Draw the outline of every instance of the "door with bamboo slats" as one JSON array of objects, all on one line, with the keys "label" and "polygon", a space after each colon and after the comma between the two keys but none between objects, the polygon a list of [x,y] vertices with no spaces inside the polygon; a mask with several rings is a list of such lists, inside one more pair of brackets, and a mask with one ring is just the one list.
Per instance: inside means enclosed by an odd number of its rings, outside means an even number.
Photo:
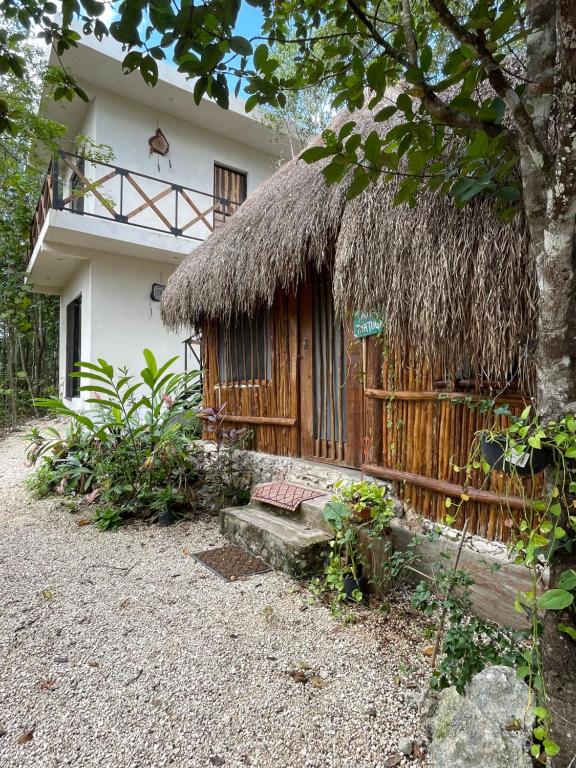
[{"label": "door with bamboo slats", "polygon": [[360,419],[357,409],[362,407],[362,396],[355,370],[358,364],[347,325],[334,311],[331,282],[326,274],[313,276],[302,289],[300,301],[301,311],[301,453],[303,457],[348,466],[359,466],[358,445]]},{"label": "door with bamboo slats", "polygon": [[233,214],[246,199],[247,191],[247,177],[245,173],[225,167],[215,163],[214,170],[214,197],[218,198],[215,202],[217,206],[214,211],[213,225],[215,229],[224,224],[229,216]]}]

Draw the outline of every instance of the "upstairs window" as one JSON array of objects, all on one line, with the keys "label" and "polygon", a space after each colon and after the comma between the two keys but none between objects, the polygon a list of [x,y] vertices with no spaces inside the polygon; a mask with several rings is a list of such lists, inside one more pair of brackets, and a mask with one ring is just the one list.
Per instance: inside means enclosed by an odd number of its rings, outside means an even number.
[{"label": "upstairs window", "polygon": [[271,379],[271,340],[270,319],[268,311],[260,311],[253,314],[241,314],[220,325],[218,333],[218,351],[219,379],[221,383],[244,383],[248,384]]},{"label": "upstairs window", "polygon": [[236,211],[241,204],[245,201],[247,192],[247,177],[246,173],[228,168],[222,165],[215,164],[214,169],[214,193],[215,201],[218,205],[214,212],[214,218],[213,223],[215,228],[225,223],[226,219]]}]

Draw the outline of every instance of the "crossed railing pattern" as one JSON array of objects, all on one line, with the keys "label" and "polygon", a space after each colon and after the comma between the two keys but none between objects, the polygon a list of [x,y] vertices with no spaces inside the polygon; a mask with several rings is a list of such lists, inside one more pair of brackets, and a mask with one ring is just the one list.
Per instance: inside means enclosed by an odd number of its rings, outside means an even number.
[{"label": "crossed railing pattern", "polygon": [[158,232],[165,232],[193,240],[202,241],[218,226],[237,210],[241,202],[220,197],[189,187],[99,161],[60,151],[50,164],[30,230],[30,254],[33,251],[50,209],[68,210],[75,213],[127,224]]}]

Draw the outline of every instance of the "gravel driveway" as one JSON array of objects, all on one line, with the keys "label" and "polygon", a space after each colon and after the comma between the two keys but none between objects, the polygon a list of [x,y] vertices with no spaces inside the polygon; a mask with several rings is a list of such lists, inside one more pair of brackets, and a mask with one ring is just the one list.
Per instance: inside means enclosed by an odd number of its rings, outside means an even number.
[{"label": "gravel driveway", "polygon": [[[33,501],[22,482],[29,471],[22,462],[22,433],[0,441],[0,766],[4,768],[49,768],[66,765],[81,768],[237,767],[280,768],[380,768],[395,765],[423,765],[423,758],[399,758],[398,745],[405,738],[423,742],[414,702],[425,681],[426,667],[420,621],[400,600],[388,616],[360,609],[358,623],[343,625],[321,604],[306,605],[306,593],[283,574],[272,573],[228,585],[196,564],[188,553],[223,543],[214,521],[190,522],[162,529],[152,526],[130,526],[113,533],[100,533],[92,526],[84,526],[54,499]],[[301,669],[312,682],[297,682],[289,672]]]}]

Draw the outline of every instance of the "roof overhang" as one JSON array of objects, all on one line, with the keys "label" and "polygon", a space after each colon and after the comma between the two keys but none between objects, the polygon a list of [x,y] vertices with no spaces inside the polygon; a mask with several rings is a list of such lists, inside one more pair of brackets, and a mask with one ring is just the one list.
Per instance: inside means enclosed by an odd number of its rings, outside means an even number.
[{"label": "roof overhang", "polygon": [[[147,86],[138,71],[128,74],[123,73],[121,64],[125,54],[120,44],[110,38],[106,38],[99,43],[94,37],[84,37],[77,47],[69,49],[61,58],[64,66],[83,86],[92,100],[97,89],[107,91],[192,123],[210,131],[276,156],[285,156],[289,142],[286,134],[276,133],[263,123],[261,111],[255,110],[248,115],[245,111],[245,101],[231,95],[229,110],[224,110],[211,99],[203,98],[200,104],[196,105],[193,98],[194,81],[188,79],[174,67],[164,62],[158,62],[159,78],[155,87]],[[88,108],[87,104],[77,97],[72,101],[54,101],[46,88],[41,101],[40,111],[46,117],[67,126],[70,136],[77,131]],[[53,50],[49,62],[56,67],[59,63]]]}]

